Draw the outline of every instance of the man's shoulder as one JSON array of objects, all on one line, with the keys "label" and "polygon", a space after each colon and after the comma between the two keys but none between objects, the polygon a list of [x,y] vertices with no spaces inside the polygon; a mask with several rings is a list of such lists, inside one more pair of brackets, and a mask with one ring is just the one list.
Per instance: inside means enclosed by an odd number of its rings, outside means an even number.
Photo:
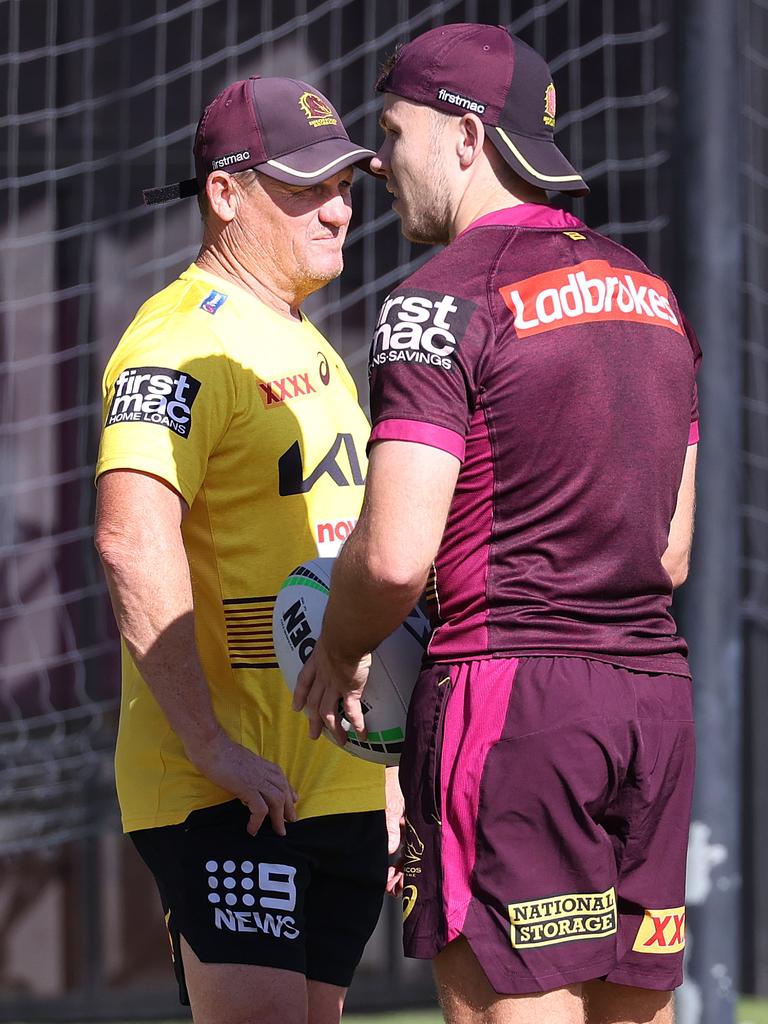
[{"label": "man's shoulder", "polygon": [[459,238],[437,252],[391,291],[390,296],[423,294],[433,296],[454,295],[477,303],[486,292],[488,278],[497,246],[485,239],[478,245],[471,239]]},{"label": "man's shoulder", "polygon": [[203,281],[188,280],[182,275],[143,303],[120,340],[118,350],[124,352],[149,348],[173,352],[178,348],[180,353],[221,354],[226,347],[225,340],[224,317],[217,321],[214,316],[227,298],[221,293],[212,293],[210,288],[206,290]]}]

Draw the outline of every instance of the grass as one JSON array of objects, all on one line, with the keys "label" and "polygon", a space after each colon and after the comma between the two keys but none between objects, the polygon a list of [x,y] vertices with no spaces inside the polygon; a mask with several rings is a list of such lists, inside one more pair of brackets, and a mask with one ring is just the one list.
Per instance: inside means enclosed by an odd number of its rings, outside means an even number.
[{"label": "grass", "polygon": [[739,1004],[739,1024],[768,1024],[768,1000],[760,1000],[743,998]]}]

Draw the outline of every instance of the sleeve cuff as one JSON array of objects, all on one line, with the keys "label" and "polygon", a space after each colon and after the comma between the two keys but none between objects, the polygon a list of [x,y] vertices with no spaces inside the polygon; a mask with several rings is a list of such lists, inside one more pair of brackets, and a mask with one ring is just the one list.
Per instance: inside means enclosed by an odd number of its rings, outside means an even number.
[{"label": "sleeve cuff", "polygon": [[375,425],[370,437],[369,444],[381,440],[396,440],[420,443],[443,450],[463,462],[465,454],[465,440],[463,436],[448,428],[425,422],[405,419],[387,419]]},{"label": "sleeve cuff", "polygon": [[690,427],[688,441],[688,446],[699,443],[699,420],[695,420],[691,422]]}]

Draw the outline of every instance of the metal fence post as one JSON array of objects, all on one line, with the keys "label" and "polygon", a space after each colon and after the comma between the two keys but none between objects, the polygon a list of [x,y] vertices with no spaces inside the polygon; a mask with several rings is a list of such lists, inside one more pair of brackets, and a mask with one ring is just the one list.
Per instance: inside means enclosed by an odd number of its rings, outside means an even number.
[{"label": "metal fence post", "polygon": [[680,596],[680,625],[690,644],[697,720],[698,754],[697,782],[689,851],[687,980],[677,999],[679,1024],[726,1024],[734,1018],[739,975],[740,863],[740,743],[742,726],[740,584],[740,456],[742,207],[739,180],[741,98],[739,84],[738,4],[716,0],[685,0],[680,9],[679,209],[680,264],[677,284],[683,304],[701,339],[704,358],[699,384],[702,429],[699,450],[697,523],[691,576]]}]

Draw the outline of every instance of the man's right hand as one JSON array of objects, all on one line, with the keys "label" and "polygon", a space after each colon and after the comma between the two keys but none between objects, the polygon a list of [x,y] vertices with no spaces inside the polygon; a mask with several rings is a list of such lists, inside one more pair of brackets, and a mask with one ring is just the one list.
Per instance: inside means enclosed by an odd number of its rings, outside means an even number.
[{"label": "man's right hand", "polygon": [[275,833],[281,836],[286,834],[285,821],[297,821],[295,806],[298,796],[291,786],[282,770],[275,764],[258,756],[231,739],[223,731],[200,752],[187,752],[196,767],[210,780],[239,799],[249,808],[250,816],[247,831],[254,836],[268,814]]}]

